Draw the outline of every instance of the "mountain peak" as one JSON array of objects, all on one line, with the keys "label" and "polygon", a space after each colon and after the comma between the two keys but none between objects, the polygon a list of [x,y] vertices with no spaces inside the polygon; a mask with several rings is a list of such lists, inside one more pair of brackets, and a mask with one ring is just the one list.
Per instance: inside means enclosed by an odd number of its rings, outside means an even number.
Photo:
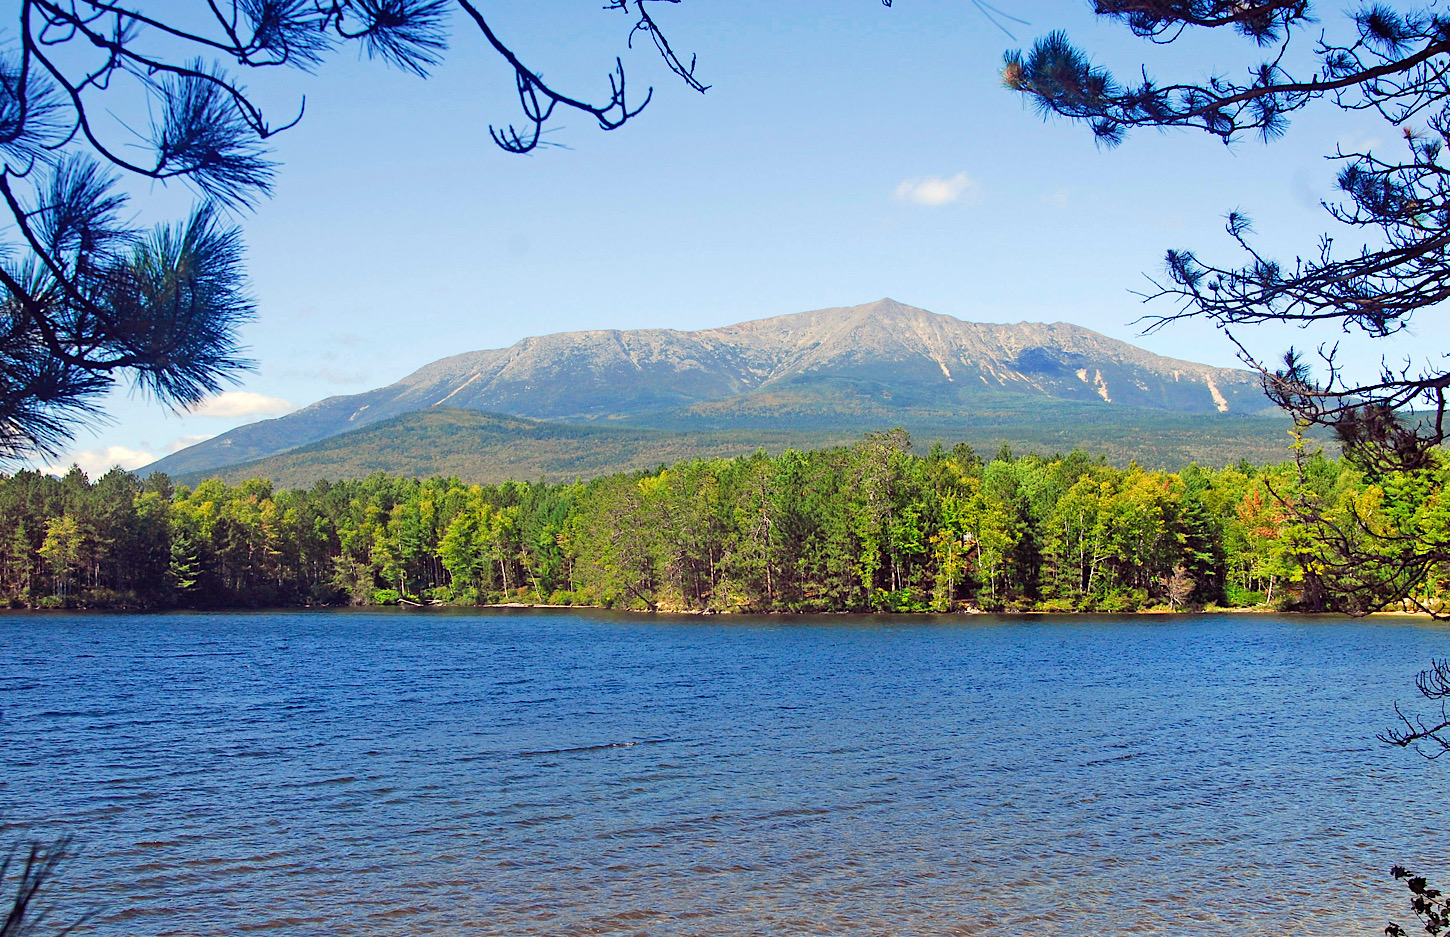
[{"label": "mountain peak", "polygon": [[885,298],[865,305],[819,309],[695,331],[659,329],[585,331],[529,337],[507,348],[470,352],[441,359],[386,387],[353,396],[330,398],[282,418],[243,427],[160,460],[155,467],[178,474],[258,458],[399,415],[439,406],[554,420],[641,419],[648,415],[748,412],[766,420],[786,402],[829,420],[831,412],[860,414],[865,400],[890,412],[933,412],[945,421],[977,409],[985,396],[1010,395],[1186,412],[1258,412],[1267,406],[1255,374],[1167,358],[1071,324],[968,322]]}]

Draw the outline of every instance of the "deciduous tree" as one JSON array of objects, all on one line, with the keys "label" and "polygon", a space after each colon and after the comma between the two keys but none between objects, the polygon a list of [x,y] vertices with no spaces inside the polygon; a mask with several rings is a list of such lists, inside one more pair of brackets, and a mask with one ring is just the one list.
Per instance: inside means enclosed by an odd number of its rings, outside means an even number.
[{"label": "deciduous tree", "polygon": [[[1263,364],[1238,341],[1238,329],[1262,323],[1327,324],[1370,341],[1400,334],[1420,315],[1436,315],[1450,297],[1450,174],[1443,156],[1450,134],[1450,20],[1432,4],[1398,6],[1367,0],[1345,14],[1331,10],[1322,29],[1308,0],[1095,0],[1095,12],[1153,43],[1173,43],[1191,31],[1237,32],[1247,42],[1247,68],[1203,81],[1161,80],[1148,74],[1121,81],[1056,31],[1037,41],[1029,52],[1008,52],[1002,74],[1007,85],[1027,96],[1042,111],[1086,122],[1101,144],[1115,147],[1135,128],[1195,128],[1228,144],[1248,135],[1269,141],[1283,132],[1291,115],[1312,105],[1377,114],[1395,128],[1398,142],[1379,147],[1335,151],[1341,200],[1327,206],[1329,230],[1291,262],[1272,258],[1257,248],[1247,214],[1229,212],[1226,231],[1239,253],[1238,261],[1209,261],[1193,250],[1170,249],[1151,295],[1177,306],[1149,317],[1152,329],[1190,316],[1212,321],[1236,343],[1244,361],[1261,372],[1267,394],[1302,426],[1328,426],[1374,482],[1382,478],[1389,487],[1418,483],[1405,474],[1437,472],[1450,427],[1446,422],[1450,370],[1441,355],[1416,363],[1384,363],[1377,374],[1351,373],[1336,345],[1318,348],[1318,362],[1292,348],[1278,367]],[[1353,584],[1372,599],[1339,602],[1346,611],[1365,611],[1410,596],[1430,570],[1450,562],[1450,539],[1433,527],[1366,517],[1348,505],[1337,521],[1306,501],[1285,506],[1342,547],[1339,558],[1361,571],[1378,570],[1379,581]]]}]

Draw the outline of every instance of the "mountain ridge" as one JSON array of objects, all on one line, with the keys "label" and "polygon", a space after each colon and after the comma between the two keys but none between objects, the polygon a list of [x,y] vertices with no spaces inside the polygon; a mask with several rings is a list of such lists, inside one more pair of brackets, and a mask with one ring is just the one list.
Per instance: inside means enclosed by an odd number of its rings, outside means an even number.
[{"label": "mountain ridge", "polygon": [[[599,422],[585,424],[538,420],[443,406],[397,416],[258,460],[175,476],[177,482],[191,485],[213,476],[234,484],[253,477],[267,478],[280,487],[308,487],[319,481],[363,477],[377,471],[407,477],[445,476],[482,484],[524,479],[557,482],[648,469],[696,458],[734,457],[762,449],[775,456],[786,449],[817,449],[852,444],[870,430],[892,426],[888,423],[812,425],[790,424],[787,428],[747,425],[679,428]],[[1257,463],[1273,462],[1287,455],[1286,420],[1279,418],[1214,414],[1177,415],[1166,411],[1135,410],[1112,415],[1104,404],[1067,403],[1062,412],[1034,422],[1018,419],[1005,427],[991,418],[945,427],[916,422],[904,425],[922,453],[937,441],[949,446],[966,441],[985,457],[1005,446],[1015,453],[1064,453],[1075,449],[1122,465],[1131,460],[1151,469],[1177,470],[1190,462],[1219,466],[1244,458]]]},{"label": "mountain ridge", "polygon": [[858,387],[879,397],[876,407],[888,420],[897,398],[917,401],[943,423],[998,395],[1033,396],[1048,401],[1091,402],[1185,413],[1257,413],[1269,408],[1255,374],[1164,357],[1070,323],[975,323],[887,300],[857,306],[828,308],[691,331],[660,329],[579,331],[528,337],[506,348],[466,352],[430,363],[390,385],[354,395],[327,398],[284,417],[243,426],[157,461],[151,468],[181,475],[264,458],[407,413],[445,406],[563,422],[646,421],[662,415],[719,412],[730,407],[757,411],[756,420],[769,420],[768,408],[758,407],[770,394],[792,396],[829,409],[825,388]]}]

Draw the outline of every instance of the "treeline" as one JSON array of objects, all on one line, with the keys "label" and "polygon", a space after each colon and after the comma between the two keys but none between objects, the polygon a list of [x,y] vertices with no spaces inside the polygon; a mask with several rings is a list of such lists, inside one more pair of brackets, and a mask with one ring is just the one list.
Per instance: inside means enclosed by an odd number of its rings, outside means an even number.
[{"label": "treeline", "polygon": [[572,484],[512,482],[479,486],[444,477],[422,480],[381,475],[279,492],[263,479],[230,486],[216,479],[186,488],[157,473],[143,479],[116,468],[93,483],[77,468],[61,479],[26,471],[0,479],[0,594],[13,607],[252,607],[286,605],[429,603],[585,604],[638,609],[737,611],[951,611],[963,608],[1128,611],[1144,608],[1324,604],[1314,585],[1321,545],[1287,504],[1308,494],[1325,510],[1390,511],[1383,489],[1350,464],[1318,454],[1272,466],[1188,467],[1176,474],[1114,467],[1082,454],[1016,457],[1005,450],[986,463],[966,445],[913,456],[904,431],[871,434],[850,448],[683,462],[672,467]]}]

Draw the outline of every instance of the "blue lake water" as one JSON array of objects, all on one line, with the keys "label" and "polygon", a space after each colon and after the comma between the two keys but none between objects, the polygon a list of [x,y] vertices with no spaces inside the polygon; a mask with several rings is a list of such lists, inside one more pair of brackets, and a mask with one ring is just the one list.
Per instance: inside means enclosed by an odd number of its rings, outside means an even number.
[{"label": "blue lake water", "polygon": [[1450,631],[1414,622],[1255,617],[670,619],[587,614],[281,613],[210,615],[19,615],[0,617],[0,817],[7,840],[73,834],[79,851],[50,891],[56,923],[90,913],[82,933],[166,935],[305,934],[691,935],[920,934],[1377,934],[1391,917],[1409,924],[1402,889],[1386,875],[1396,862],[1449,879],[1450,767],[1373,741],[1430,657],[1450,653]]}]

